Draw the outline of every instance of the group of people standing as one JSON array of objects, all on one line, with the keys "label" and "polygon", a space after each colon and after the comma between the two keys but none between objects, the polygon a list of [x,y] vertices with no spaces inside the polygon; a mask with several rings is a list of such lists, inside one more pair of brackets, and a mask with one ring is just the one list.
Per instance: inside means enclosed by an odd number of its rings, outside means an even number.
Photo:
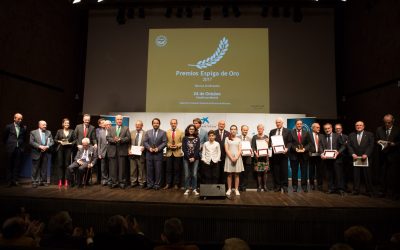
[{"label": "group of people standing", "polygon": [[[313,123],[310,131],[305,130],[301,120],[297,120],[293,130],[285,128],[283,119],[279,118],[275,121],[276,127],[266,134],[262,124],[257,125],[257,133],[251,137],[248,135],[249,127],[243,124],[240,128],[232,124],[228,132],[225,128],[225,120],[218,121],[218,129],[207,131],[201,127],[202,122],[198,117],[183,131],[179,129],[177,119],[170,119],[170,128],[166,131],[160,129],[160,119],[154,117],[151,130],[143,131],[143,121],[137,120],[132,131],[122,124],[123,117],[119,114],[115,118],[116,126],[111,126],[111,122],[102,118],[98,121],[99,128],[90,125],[90,115],[85,114],[82,122],[73,130],[68,119],[63,119],[62,126],[53,138],[45,121],[39,121],[37,129],[31,131],[29,142],[31,147],[32,169],[32,187],[48,185],[47,176],[48,152],[51,147],[56,154],[56,168],[59,186],[84,186],[95,168],[96,183],[113,188],[139,187],[154,190],[185,187],[185,195],[193,194],[199,195],[198,172],[202,183],[209,184],[227,183],[227,195],[240,195],[239,191],[246,191],[249,178],[256,175],[257,183],[257,192],[275,190],[288,193],[288,165],[290,161],[292,192],[315,190],[322,191],[324,177],[328,180],[328,193],[338,193],[344,196],[348,180],[348,168],[352,168],[354,176],[353,195],[359,194],[361,175],[364,177],[367,194],[373,194],[370,169],[374,147],[379,144],[379,158],[381,178],[381,189],[382,193],[399,194],[395,182],[399,172],[395,166],[399,162],[400,150],[400,130],[393,125],[395,119],[389,114],[384,116],[384,125],[378,128],[375,136],[366,130],[362,120],[355,123],[355,132],[348,136],[342,133],[341,123],[334,126],[329,123],[323,125],[324,134],[320,133],[320,124]],[[25,143],[26,127],[21,125],[22,115],[18,113],[14,115],[14,122],[7,125],[3,136],[8,156],[7,179],[10,186],[18,185],[17,180]],[[281,150],[276,150],[270,137],[280,137],[283,144]],[[273,178],[273,187],[267,187],[267,174],[270,170]],[[266,154],[257,145],[268,145],[270,153]],[[241,151],[245,141],[251,148]],[[353,161],[361,162],[361,165],[353,166]],[[298,179],[299,168],[301,172],[300,185]],[[166,165],[164,179],[164,160]],[[183,171],[184,178],[180,177]],[[260,140],[266,143],[260,144]]]}]

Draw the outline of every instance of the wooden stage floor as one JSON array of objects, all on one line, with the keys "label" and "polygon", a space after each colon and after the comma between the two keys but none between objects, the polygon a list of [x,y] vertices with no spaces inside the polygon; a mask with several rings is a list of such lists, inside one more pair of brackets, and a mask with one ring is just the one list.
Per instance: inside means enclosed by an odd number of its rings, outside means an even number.
[{"label": "wooden stage floor", "polygon": [[208,199],[202,200],[192,194],[188,196],[183,195],[184,190],[161,190],[157,191],[132,188],[124,189],[111,189],[97,185],[80,188],[59,189],[55,184],[45,187],[33,188],[28,184],[10,188],[0,185],[0,216],[2,221],[20,207],[25,207],[34,217],[44,221],[48,220],[49,215],[56,211],[67,210],[72,214],[75,224],[84,227],[94,226],[96,231],[105,230],[107,217],[116,214],[134,214],[139,220],[145,234],[154,239],[158,239],[165,219],[172,217],[180,217],[185,225],[186,237],[191,242],[220,242],[226,238],[236,236],[244,239],[253,244],[318,244],[327,245],[342,240],[343,230],[352,225],[364,225],[372,231],[377,241],[385,241],[392,233],[400,231],[400,218],[397,213],[400,209],[400,202],[384,198],[373,198],[362,195],[355,196],[347,194],[343,197],[337,194],[327,194],[317,191],[292,193],[266,192],[247,191],[241,193],[240,197],[232,195],[231,199],[215,200]]}]

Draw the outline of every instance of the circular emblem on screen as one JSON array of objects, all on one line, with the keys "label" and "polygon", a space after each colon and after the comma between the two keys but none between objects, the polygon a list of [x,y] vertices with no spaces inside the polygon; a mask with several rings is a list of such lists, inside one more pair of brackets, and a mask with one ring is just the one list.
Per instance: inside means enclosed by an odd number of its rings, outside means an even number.
[{"label": "circular emblem on screen", "polygon": [[156,37],[155,42],[158,47],[162,47],[166,46],[167,42],[167,37],[163,35],[160,35]]}]

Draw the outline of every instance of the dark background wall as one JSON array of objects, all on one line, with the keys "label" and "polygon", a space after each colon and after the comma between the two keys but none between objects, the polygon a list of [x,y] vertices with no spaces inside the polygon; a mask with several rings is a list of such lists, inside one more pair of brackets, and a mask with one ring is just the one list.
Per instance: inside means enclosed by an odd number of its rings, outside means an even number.
[{"label": "dark background wall", "polygon": [[[48,128],[53,131],[60,127],[62,117],[70,117],[74,126],[82,110],[83,84],[85,64],[87,25],[87,10],[73,7],[69,0],[23,0],[19,1],[9,0],[1,0],[0,6],[0,128],[11,122],[15,112],[21,112],[24,116],[24,120],[29,130],[36,128],[38,120],[43,119],[48,122]],[[336,58],[337,80],[338,116],[347,126],[347,130],[353,129],[354,122],[359,119],[366,120],[367,129],[374,131],[379,124],[384,114],[390,112],[399,118],[400,102],[400,90],[398,81],[400,74],[400,2],[395,0],[351,0],[338,10],[336,16]]]}]

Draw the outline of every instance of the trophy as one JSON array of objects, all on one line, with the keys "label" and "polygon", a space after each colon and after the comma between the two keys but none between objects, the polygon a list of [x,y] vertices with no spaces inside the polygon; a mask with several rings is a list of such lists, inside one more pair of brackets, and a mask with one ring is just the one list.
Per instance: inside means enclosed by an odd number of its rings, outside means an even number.
[{"label": "trophy", "polygon": [[304,153],[305,151],[304,146],[302,144],[298,144],[300,145],[297,145],[296,150],[297,153]]}]

